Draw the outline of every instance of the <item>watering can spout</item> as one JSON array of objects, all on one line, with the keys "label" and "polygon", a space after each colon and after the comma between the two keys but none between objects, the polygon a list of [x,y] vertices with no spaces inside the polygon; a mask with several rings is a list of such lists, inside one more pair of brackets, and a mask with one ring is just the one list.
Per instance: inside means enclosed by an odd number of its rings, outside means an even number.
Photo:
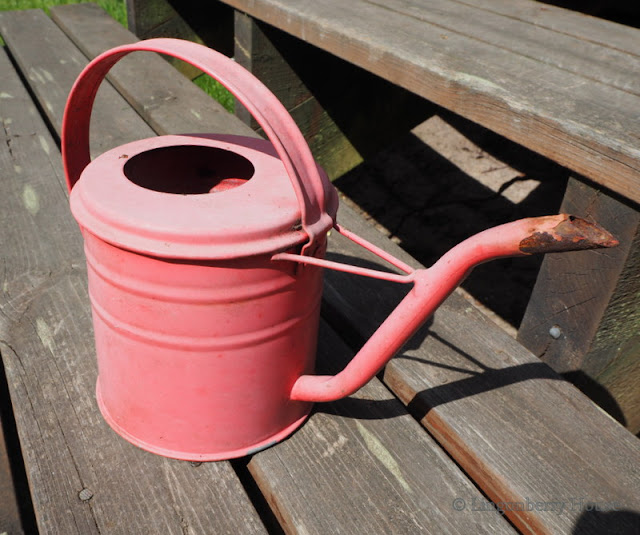
[{"label": "watering can spout", "polygon": [[[448,296],[465,278],[475,266],[494,259],[513,256],[525,256],[537,253],[562,252],[618,246],[618,241],[606,230],[581,218],[566,214],[556,215],[524,219],[498,226],[479,233],[460,243],[440,258],[432,267],[408,272],[404,281],[413,283],[414,287],[365,344],[343,371],[333,376],[302,375],[295,383],[291,392],[291,399],[303,401],[332,401],[352,394],[369,381],[408,340]],[[378,249],[360,238],[359,242],[378,253]]]}]

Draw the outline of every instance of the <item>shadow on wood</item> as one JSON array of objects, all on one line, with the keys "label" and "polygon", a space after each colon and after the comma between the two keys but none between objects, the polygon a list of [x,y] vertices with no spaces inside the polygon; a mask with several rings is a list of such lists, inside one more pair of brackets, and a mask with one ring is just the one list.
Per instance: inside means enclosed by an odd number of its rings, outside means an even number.
[{"label": "shadow on wood", "polygon": [[19,535],[25,533],[30,535],[38,533],[23,459],[4,368],[0,357],[0,500],[0,529],[4,533]]},{"label": "shadow on wood", "polygon": [[[498,159],[514,166],[524,179],[536,179],[541,183],[518,204],[481,183],[448,160],[414,134],[402,136],[391,147],[337,180],[335,185],[375,220],[387,229],[392,239],[424,265],[429,266],[455,245],[471,235],[493,226],[521,218],[552,214],[558,212],[567,179],[567,171],[521,147],[464,120],[447,116],[448,121],[483,150],[490,153],[498,146],[502,147]],[[525,312],[542,260],[541,255],[527,258],[507,258],[478,266],[462,285],[475,298],[513,326],[518,326]]]},{"label": "shadow on wood", "polygon": [[[433,114],[435,106],[423,99],[350,63],[262,22],[258,22],[246,15],[237,12],[235,23],[236,61],[255,75],[278,97],[297,123],[310,146],[316,159],[333,180],[375,153],[394,139]],[[238,106],[236,114],[255,129],[257,125],[242,106]]]},{"label": "shadow on wood", "polygon": [[[575,506],[582,508],[583,512],[577,521],[572,531],[572,535],[583,535],[594,534],[605,535],[609,534],[614,535],[637,535],[640,531],[640,514],[634,511],[624,510],[611,510],[611,508],[619,508],[615,502],[600,504],[586,501],[582,502],[582,498],[575,498],[576,502]],[[597,510],[600,508],[604,510]]]},{"label": "shadow on wood", "polygon": [[563,373],[562,377],[574,385],[584,394],[617,421],[627,427],[627,422],[624,413],[614,397],[610,393],[606,388],[581,370]]}]

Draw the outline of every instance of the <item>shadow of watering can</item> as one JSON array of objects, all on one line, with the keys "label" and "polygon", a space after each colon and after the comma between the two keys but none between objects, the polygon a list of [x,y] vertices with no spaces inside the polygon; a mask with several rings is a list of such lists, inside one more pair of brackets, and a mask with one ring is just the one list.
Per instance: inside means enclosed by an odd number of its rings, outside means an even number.
[{"label": "shadow of watering can", "polygon": [[[221,54],[191,42],[169,39],[155,39],[115,48],[96,58],[84,69],[70,92],[63,123],[62,152],[72,211],[84,235],[98,364],[97,399],[104,418],[120,435],[142,448],[166,456],[195,461],[227,459],[247,455],[280,441],[305,421],[313,402],[328,401],[350,395],[371,379],[477,264],[500,257],[614,246],[618,242],[603,229],[573,216],[561,215],[520,220],[484,231],[457,245],[428,270],[415,270],[336,224],[337,192],[315,162],[297,126],[274,95],[243,68]],[[169,135],[133,142],[89,160],[89,121],[96,92],[107,72],[120,58],[133,51],[152,51],[183,59],[220,81],[253,114],[269,141],[228,135]],[[412,284],[412,289],[343,371],[334,376],[313,376],[322,288],[322,267]],[[324,260],[327,234],[333,228],[403,271],[403,275],[349,266]]]}]

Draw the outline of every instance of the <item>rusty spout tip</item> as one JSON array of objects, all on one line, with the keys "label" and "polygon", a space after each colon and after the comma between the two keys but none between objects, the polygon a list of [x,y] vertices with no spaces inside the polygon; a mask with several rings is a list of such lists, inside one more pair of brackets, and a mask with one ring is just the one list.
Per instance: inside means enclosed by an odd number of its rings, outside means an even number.
[{"label": "rusty spout tip", "polygon": [[596,224],[579,217],[567,214],[559,214],[559,223],[551,228],[539,229],[533,228],[531,235],[522,240],[519,245],[520,251],[526,254],[560,252],[614,247],[618,245],[619,241],[605,229]]}]

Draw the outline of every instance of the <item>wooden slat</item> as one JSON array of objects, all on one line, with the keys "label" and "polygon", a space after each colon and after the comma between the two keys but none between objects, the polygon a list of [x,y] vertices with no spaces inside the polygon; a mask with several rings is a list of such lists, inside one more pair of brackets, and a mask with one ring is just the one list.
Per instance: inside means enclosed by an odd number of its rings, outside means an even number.
[{"label": "wooden slat", "polygon": [[[256,135],[249,127],[229,113],[217,102],[184,77],[175,77],[175,69],[155,54],[138,53],[122,59],[109,73],[109,80],[158,134],[179,133],[200,133],[204,132],[229,133],[252,136]],[[52,17],[82,52],[90,59],[109,49],[121,44],[135,42],[137,38],[119,25],[100,8],[94,4],[56,6],[51,9]]]},{"label": "wooden slat", "polygon": [[230,5],[366,69],[534,150],[637,202],[640,198],[640,152],[637,148],[638,123],[634,110],[639,109],[640,99],[634,95],[513,53],[503,49],[361,0],[337,4],[331,0],[292,3],[281,0],[224,0]]},{"label": "wooden slat", "polygon": [[[338,402],[317,405],[316,410],[302,428],[282,444],[254,456],[248,467],[286,532],[304,535],[333,533],[356,534],[389,533],[405,534],[426,533],[514,533],[513,528],[493,510],[473,511],[470,504],[484,502],[484,498],[434,441],[406,411],[402,404],[375,378],[354,395]],[[318,373],[335,373],[347,363],[351,352],[332,330],[323,324],[319,338]],[[460,511],[455,509],[456,499],[464,499],[470,506]]]},{"label": "wooden slat", "polygon": [[[579,522],[596,533],[619,523],[619,530],[635,529],[637,518],[591,514],[571,500],[611,505],[614,500],[623,510],[640,511],[640,441],[601,411],[577,390],[493,324],[459,294],[454,293],[437,312],[433,318],[386,367],[384,381],[493,501],[518,503],[559,501],[565,504],[562,514],[552,511],[507,511],[507,516],[518,529],[527,533],[568,533]],[[353,330],[358,340],[366,339],[405,292],[407,288],[329,271],[326,276],[325,297],[332,312],[332,324]],[[411,264],[418,265],[409,256],[378,234],[343,204],[339,216],[341,223]],[[343,261],[363,261],[370,266],[380,262],[348,241],[332,234],[329,257]]]},{"label": "wooden slat", "polygon": [[[0,12],[0,32],[18,66],[27,79],[31,89],[38,99],[41,107],[52,126],[58,131],[61,127],[63,111],[70,88],[87,61],[82,54],[50,19],[40,10]],[[109,84],[103,84],[98,92],[91,130],[92,154],[99,154],[124,142],[151,136],[153,132],[125,102]],[[103,114],[105,110],[114,110],[118,112]]]},{"label": "wooden slat", "polygon": [[[275,94],[291,115],[303,134],[315,158],[332,179],[339,176],[362,162],[363,156],[343,134],[303,81],[291,63],[291,57],[304,57],[304,61],[318,65],[317,49],[300,51],[295,39],[267,25],[262,25],[247,15],[236,12],[234,22],[235,60],[246,69],[258,78]],[[258,124],[245,107],[236,103],[236,115],[257,131],[264,135]],[[309,52],[316,52],[314,59],[307,56]],[[285,39],[283,44],[278,38]]]},{"label": "wooden slat", "polygon": [[[537,281],[518,332],[518,340],[559,373],[576,385],[634,433],[640,432],[640,276],[640,213],[637,206],[631,206],[575,179],[571,178],[560,210],[596,221],[615,235],[620,241],[620,246],[606,251],[582,251],[564,255],[548,255],[543,261]],[[550,329],[559,329],[555,336],[551,336]]]},{"label": "wooden slat", "polygon": [[[96,370],[81,237],[68,209],[60,162],[60,153],[4,52],[0,56],[0,115],[4,129],[0,129],[0,174],[3,178],[0,205],[3,251],[2,298],[0,305],[0,346],[8,380],[40,533],[166,533],[203,532],[230,533],[266,532],[229,463],[208,463],[196,467],[188,463],[166,459],[141,451],[115,435],[101,419],[94,397]],[[98,118],[122,113],[122,107],[99,110]],[[55,80],[61,80],[54,65],[45,66]],[[7,41],[12,51],[19,52],[15,42]],[[8,19],[2,14],[3,29]]]},{"label": "wooden slat", "polygon": [[551,66],[586,79],[590,79],[640,96],[640,77],[629,73],[640,73],[640,56],[595,43],[588,39],[580,39],[562,32],[534,25],[529,22],[506,15],[495,13],[470,5],[448,0],[431,0],[427,3],[419,0],[393,0],[382,2],[378,0],[367,0],[373,4],[439,27],[445,32],[452,32],[481,43],[486,43],[505,50],[517,56],[534,60],[542,64]]},{"label": "wooden slat", "polygon": [[462,4],[480,8],[544,28],[549,29],[606,47],[640,56],[640,42],[637,29],[633,27],[608,21],[597,17],[580,15],[573,11],[536,1],[526,0],[454,0]]}]

